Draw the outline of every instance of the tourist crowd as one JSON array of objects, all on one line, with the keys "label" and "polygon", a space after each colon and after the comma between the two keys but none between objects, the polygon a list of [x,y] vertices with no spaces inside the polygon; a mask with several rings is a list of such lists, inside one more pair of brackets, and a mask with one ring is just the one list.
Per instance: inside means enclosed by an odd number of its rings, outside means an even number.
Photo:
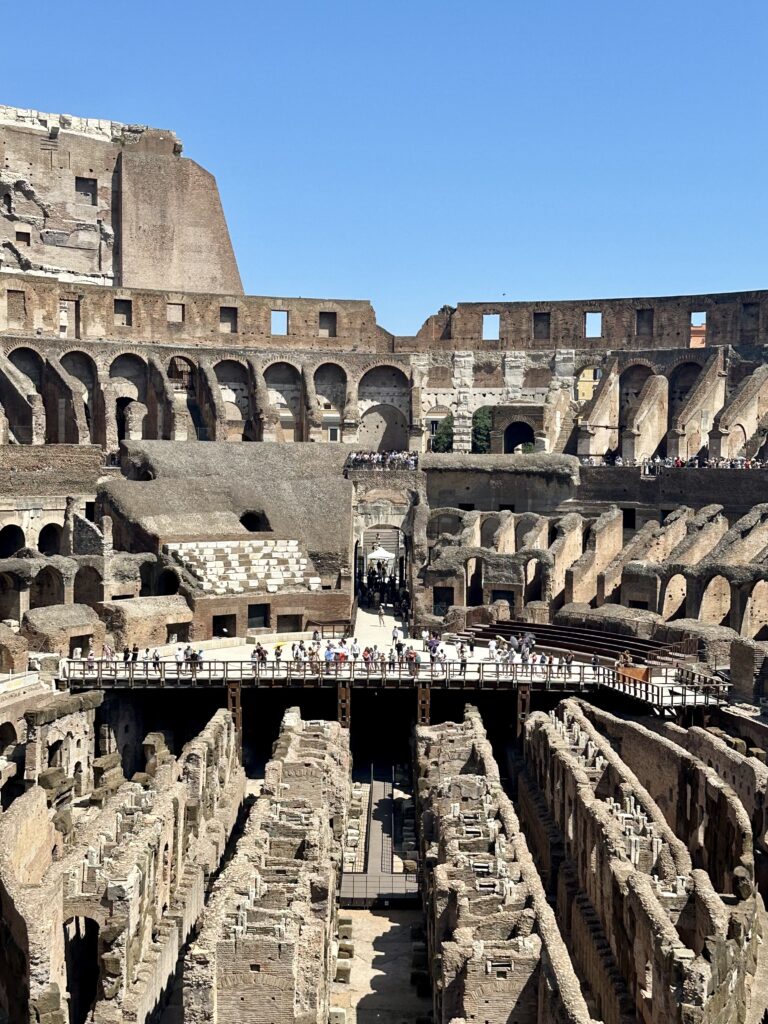
[{"label": "tourist crowd", "polygon": [[406,451],[370,451],[368,452],[352,452],[347,458],[347,468],[357,470],[415,470],[418,466],[418,453]]},{"label": "tourist crowd", "polygon": [[664,458],[657,456],[640,460],[625,459],[621,455],[613,456],[582,456],[580,460],[582,465],[595,467],[614,466],[618,467],[641,468],[644,475],[651,476],[656,475],[662,468],[729,469],[746,470],[768,468],[768,461],[755,458],[740,457],[728,458],[709,458],[696,456],[686,459],[668,457]]}]

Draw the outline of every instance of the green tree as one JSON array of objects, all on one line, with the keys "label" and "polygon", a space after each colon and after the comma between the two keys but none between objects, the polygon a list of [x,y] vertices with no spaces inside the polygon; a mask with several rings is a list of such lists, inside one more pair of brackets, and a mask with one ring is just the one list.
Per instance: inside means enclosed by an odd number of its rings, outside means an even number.
[{"label": "green tree", "polygon": [[439,453],[453,452],[453,417],[450,415],[441,421],[432,439],[431,451]]},{"label": "green tree", "polygon": [[473,416],[472,427],[472,453],[478,453],[485,454],[490,452],[491,413],[489,407],[482,407],[475,412]]}]

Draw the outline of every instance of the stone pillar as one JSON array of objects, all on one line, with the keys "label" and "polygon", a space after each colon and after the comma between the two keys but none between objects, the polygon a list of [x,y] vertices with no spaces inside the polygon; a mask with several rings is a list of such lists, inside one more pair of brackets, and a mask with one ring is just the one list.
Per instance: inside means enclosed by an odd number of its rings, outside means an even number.
[{"label": "stone pillar", "polygon": [[342,727],[349,729],[351,724],[351,685],[349,680],[345,679],[339,679],[337,685],[337,720]]},{"label": "stone pillar", "polygon": [[453,359],[453,385],[456,395],[456,409],[454,415],[454,431],[453,448],[454,452],[471,452],[472,440],[472,424],[473,408],[472,395],[474,354],[470,352],[455,352]]}]

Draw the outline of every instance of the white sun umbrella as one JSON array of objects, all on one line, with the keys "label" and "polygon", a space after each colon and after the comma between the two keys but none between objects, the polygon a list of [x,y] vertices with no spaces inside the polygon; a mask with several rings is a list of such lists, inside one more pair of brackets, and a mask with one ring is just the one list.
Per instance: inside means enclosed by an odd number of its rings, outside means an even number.
[{"label": "white sun umbrella", "polygon": [[377,561],[389,561],[395,559],[395,554],[386,550],[382,547],[378,547],[368,553],[367,559]]}]

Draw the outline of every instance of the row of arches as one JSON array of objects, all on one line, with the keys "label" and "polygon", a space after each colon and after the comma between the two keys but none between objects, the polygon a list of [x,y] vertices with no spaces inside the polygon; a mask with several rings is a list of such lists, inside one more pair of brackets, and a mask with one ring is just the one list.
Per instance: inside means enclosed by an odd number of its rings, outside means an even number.
[{"label": "row of arches", "polygon": [[[110,382],[116,440],[170,438],[196,437],[204,441],[214,434],[209,385],[198,364],[186,356],[174,355],[163,368],[172,400],[172,409],[158,368],[137,353],[122,353],[112,360],[102,377],[93,357],[79,349],[62,354],[60,364],[74,385],[74,397],[69,394],[41,355],[31,347],[18,347],[6,356],[22,380],[20,391],[43,400],[44,437],[35,436],[35,410],[17,402],[18,396],[0,396],[15,440],[21,443],[84,441],[106,445],[109,417],[102,381]],[[213,363],[213,372],[225,418],[227,439],[262,441],[266,414],[271,438],[280,441],[309,441],[312,431],[324,433],[323,440],[341,440],[346,410],[362,420],[359,443],[373,447],[376,441],[406,447],[410,410],[410,379],[400,367],[384,364],[372,367],[354,382],[339,363],[324,362],[309,373],[289,360],[277,360],[262,368],[264,394],[247,363],[231,357]],[[78,421],[84,425],[78,437],[75,427]]]},{"label": "row of arches", "polygon": [[[24,530],[16,524],[8,524],[0,530],[0,559],[13,557],[20,551],[26,547],[26,536]],[[61,553],[62,526],[56,523],[47,523],[40,531],[37,538],[37,549],[40,553],[49,556]]]},{"label": "row of arches", "polygon": [[665,582],[660,596],[659,612],[666,622],[684,618],[695,618],[704,624],[731,627],[744,636],[756,640],[768,640],[768,580],[758,580],[749,586],[740,609],[734,607],[732,585],[722,574],[715,575],[706,582],[698,602],[698,608],[689,606],[696,600],[695,594],[689,592],[688,580],[683,573],[675,573]]}]

